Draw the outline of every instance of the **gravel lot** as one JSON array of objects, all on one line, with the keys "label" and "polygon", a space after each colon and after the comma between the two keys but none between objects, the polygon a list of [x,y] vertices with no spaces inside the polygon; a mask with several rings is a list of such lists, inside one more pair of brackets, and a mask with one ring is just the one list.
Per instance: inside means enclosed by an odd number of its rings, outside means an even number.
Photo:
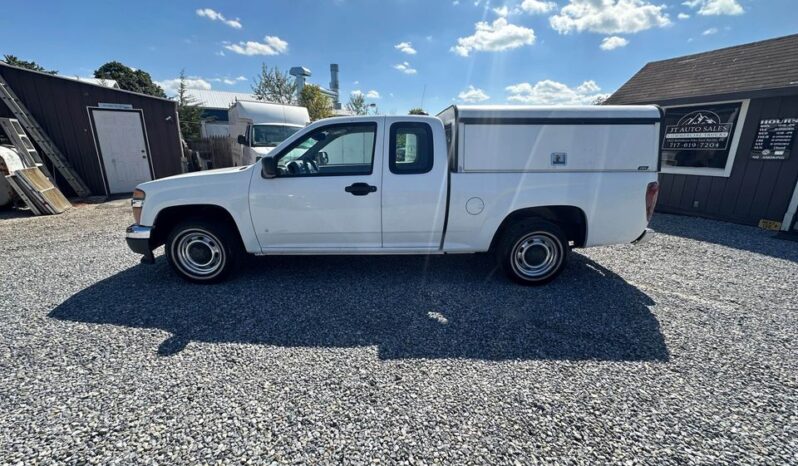
[{"label": "gravel lot", "polygon": [[288,463],[623,463],[798,464],[798,290],[798,243],[777,240],[757,229],[696,219],[657,215],[653,226],[662,233],[646,244],[579,251],[559,280],[544,288],[522,288],[506,282],[484,255],[437,257],[291,257],[251,259],[234,281],[217,286],[191,286],[174,277],[161,255],[154,266],[141,265],[124,244],[123,229],[132,219],[124,201],[75,208],[62,216],[39,218],[0,213],[0,463],[201,463],[250,461]]}]

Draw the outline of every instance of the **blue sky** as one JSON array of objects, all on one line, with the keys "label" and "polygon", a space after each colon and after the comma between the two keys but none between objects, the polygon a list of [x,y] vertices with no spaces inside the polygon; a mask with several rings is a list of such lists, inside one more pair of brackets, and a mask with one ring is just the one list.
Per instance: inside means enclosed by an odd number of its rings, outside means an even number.
[{"label": "blue sky", "polygon": [[90,76],[98,66],[112,59],[146,71],[167,87],[183,68],[197,87],[247,92],[262,62],[285,70],[298,64],[312,69],[311,82],[329,85],[329,63],[340,63],[343,100],[353,91],[368,93],[383,113],[402,113],[419,104],[433,114],[454,102],[554,104],[587,103],[597,96],[614,91],[648,61],[694,53],[798,32],[794,0],[389,0],[135,1],[94,0],[78,2],[53,1],[6,2],[0,22],[0,53],[36,61],[65,75]]}]

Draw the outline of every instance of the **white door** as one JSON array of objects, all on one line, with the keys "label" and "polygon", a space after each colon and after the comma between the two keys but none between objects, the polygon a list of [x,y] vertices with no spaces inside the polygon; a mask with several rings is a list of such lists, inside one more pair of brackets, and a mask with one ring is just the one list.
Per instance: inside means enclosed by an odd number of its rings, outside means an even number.
[{"label": "white door", "polygon": [[319,127],[298,138],[294,143],[272,156],[276,159],[280,170],[280,176],[264,180],[259,170],[254,174],[250,187],[250,205],[253,224],[263,251],[289,249],[315,251],[366,250],[381,248],[381,208],[382,134],[376,120],[332,124]]},{"label": "white door", "polygon": [[93,109],[92,113],[98,145],[106,175],[110,194],[132,192],[137,185],[152,179],[148,152],[144,132],[142,117],[138,111],[108,110],[101,110]]}]

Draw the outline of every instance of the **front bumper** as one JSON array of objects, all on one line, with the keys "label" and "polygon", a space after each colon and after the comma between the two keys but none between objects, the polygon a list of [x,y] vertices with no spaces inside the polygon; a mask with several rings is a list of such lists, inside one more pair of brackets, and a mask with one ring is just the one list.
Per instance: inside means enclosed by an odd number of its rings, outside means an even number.
[{"label": "front bumper", "polygon": [[154,257],[152,252],[151,241],[150,243],[153,228],[134,224],[126,228],[126,241],[129,248],[135,253],[142,255],[142,263],[154,263]]},{"label": "front bumper", "polygon": [[651,239],[655,232],[651,229],[650,228],[646,228],[642,234],[635,240],[631,243],[638,245],[643,244],[647,242]]}]

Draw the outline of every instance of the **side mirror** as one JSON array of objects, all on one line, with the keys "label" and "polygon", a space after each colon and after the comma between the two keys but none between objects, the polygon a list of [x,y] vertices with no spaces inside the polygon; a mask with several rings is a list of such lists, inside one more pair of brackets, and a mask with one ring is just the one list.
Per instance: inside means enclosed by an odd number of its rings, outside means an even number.
[{"label": "side mirror", "polygon": [[267,179],[276,177],[278,173],[278,169],[277,162],[272,156],[266,156],[261,159],[262,168],[261,173],[263,178]]},{"label": "side mirror", "polygon": [[239,144],[246,145],[247,143],[246,137],[243,135],[239,135],[237,138],[238,145]]}]

